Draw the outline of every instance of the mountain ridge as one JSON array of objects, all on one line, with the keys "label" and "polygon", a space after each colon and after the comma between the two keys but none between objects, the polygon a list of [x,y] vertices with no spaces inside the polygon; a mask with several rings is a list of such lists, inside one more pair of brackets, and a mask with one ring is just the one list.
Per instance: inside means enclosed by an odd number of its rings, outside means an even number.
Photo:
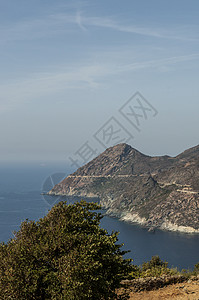
[{"label": "mountain ridge", "polygon": [[61,195],[85,197],[98,197],[102,206],[106,209],[108,214],[114,215],[125,221],[136,222],[146,226],[151,229],[156,228],[185,232],[192,232],[199,233],[199,175],[199,146],[195,146],[185,151],[174,157],[166,156],[149,156],[142,153],[128,145],[123,143],[109,148],[58,184],[48,193],[51,195]]}]

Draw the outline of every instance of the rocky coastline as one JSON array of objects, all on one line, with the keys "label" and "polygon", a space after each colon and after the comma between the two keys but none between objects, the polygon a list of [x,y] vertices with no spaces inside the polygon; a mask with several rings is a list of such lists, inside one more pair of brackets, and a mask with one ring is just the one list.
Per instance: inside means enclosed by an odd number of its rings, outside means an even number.
[{"label": "rocky coastline", "polygon": [[155,232],[156,229],[164,230],[167,231],[183,233],[192,234],[198,234],[199,232],[199,230],[189,226],[180,226],[176,224],[172,224],[171,222],[165,220],[162,224],[155,226],[156,225],[151,225],[150,222],[148,222],[146,218],[144,218],[140,217],[137,213],[132,214],[128,212],[121,212],[108,209],[106,212],[107,215],[118,218],[120,221],[124,221],[125,222],[139,225],[147,228],[149,232],[150,231]]},{"label": "rocky coastline", "polygon": [[199,146],[194,147],[185,151],[176,157],[163,156],[157,157],[152,157],[145,155],[125,144],[120,144],[108,149],[93,160],[70,175],[52,189],[48,194],[51,195],[73,196],[91,198],[99,198],[101,206],[105,209],[107,214],[117,217],[122,221],[139,224],[146,227],[151,231],[156,229],[167,230],[182,233],[199,234]]}]

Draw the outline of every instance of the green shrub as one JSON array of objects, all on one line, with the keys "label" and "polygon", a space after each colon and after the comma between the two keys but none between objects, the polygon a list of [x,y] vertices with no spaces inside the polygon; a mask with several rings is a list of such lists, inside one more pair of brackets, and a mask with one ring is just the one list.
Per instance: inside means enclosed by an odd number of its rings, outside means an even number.
[{"label": "green shrub", "polygon": [[197,263],[194,267],[194,271],[198,274],[199,274],[199,263]]},{"label": "green shrub", "polygon": [[147,277],[158,277],[164,275],[174,275],[178,274],[177,268],[168,268],[168,262],[165,262],[160,259],[159,256],[153,256],[150,261],[146,262],[143,263],[142,266],[136,267],[134,269],[131,273],[132,278]]},{"label": "green shrub", "polygon": [[131,260],[122,258],[126,251],[121,251],[121,245],[117,244],[117,233],[108,234],[107,231],[100,227],[100,222],[102,215],[95,210],[99,209],[98,204],[82,202],[67,206],[66,202],[61,202],[53,207],[48,215],[36,222],[27,220],[21,224],[20,230],[15,233],[15,238],[10,240],[7,244],[0,244],[0,283],[1,299],[68,299],[66,300],[89,299],[95,300],[104,299],[121,299],[126,297],[116,295],[116,290],[121,287],[121,280],[127,278],[132,269]]}]

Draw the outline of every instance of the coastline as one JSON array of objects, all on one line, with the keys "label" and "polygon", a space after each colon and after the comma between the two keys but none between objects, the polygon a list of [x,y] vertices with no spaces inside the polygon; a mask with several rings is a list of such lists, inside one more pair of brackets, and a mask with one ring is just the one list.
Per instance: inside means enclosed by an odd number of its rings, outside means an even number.
[{"label": "coastline", "polygon": [[[105,209],[107,215],[111,217],[115,217],[124,222],[141,225],[148,229],[148,231],[153,231],[157,229],[163,230],[164,231],[177,232],[185,234],[199,234],[199,229],[196,229],[190,226],[186,226],[178,225],[167,220],[165,220],[159,225],[151,225],[147,219],[142,217],[140,217],[138,213],[132,213],[128,211],[120,211],[116,209],[111,209],[113,208],[106,206],[103,199],[99,201],[103,209]],[[49,192],[45,195],[54,196],[76,197],[82,198],[80,197],[82,197],[90,199],[91,198],[99,198],[99,196],[93,193],[89,193],[74,194],[72,193],[64,194],[52,192]]]},{"label": "coastline", "polygon": [[114,212],[114,210],[108,209],[107,211],[107,215],[113,215],[117,216],[119,220],[126,222],[140,225],[145,227],[148,228],[149,231],[153,231],[156,229],[173,232],[176,232],[190,234],[199,234],[199,229],[196,229],[190,226],[185,226],[174,224],[166,220],[161,223],[163,224],[157,225],[150,225],[147,219],[139,216],[138,213],[123,212],[119,213],[120,212]]}]

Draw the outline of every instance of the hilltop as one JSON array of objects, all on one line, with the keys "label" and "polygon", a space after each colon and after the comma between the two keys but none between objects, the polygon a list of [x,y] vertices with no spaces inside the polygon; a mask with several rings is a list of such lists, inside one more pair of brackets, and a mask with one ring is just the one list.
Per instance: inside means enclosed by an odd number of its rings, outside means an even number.
[{"label": "hilltop", "polygon": [[141,153],[129,145],[123,143],[107,149],[97,157],[67,177],[50,191],[49,194],[91,197],[98,197],[102,206],[107,210],[107,213],[118,217],[125,221],[136,222],[152,229],[157,228],[185,232],[199,233],[199,150],[199,146],[194,147],[185,151],[176,157],[164,156],[151,157]]}]

